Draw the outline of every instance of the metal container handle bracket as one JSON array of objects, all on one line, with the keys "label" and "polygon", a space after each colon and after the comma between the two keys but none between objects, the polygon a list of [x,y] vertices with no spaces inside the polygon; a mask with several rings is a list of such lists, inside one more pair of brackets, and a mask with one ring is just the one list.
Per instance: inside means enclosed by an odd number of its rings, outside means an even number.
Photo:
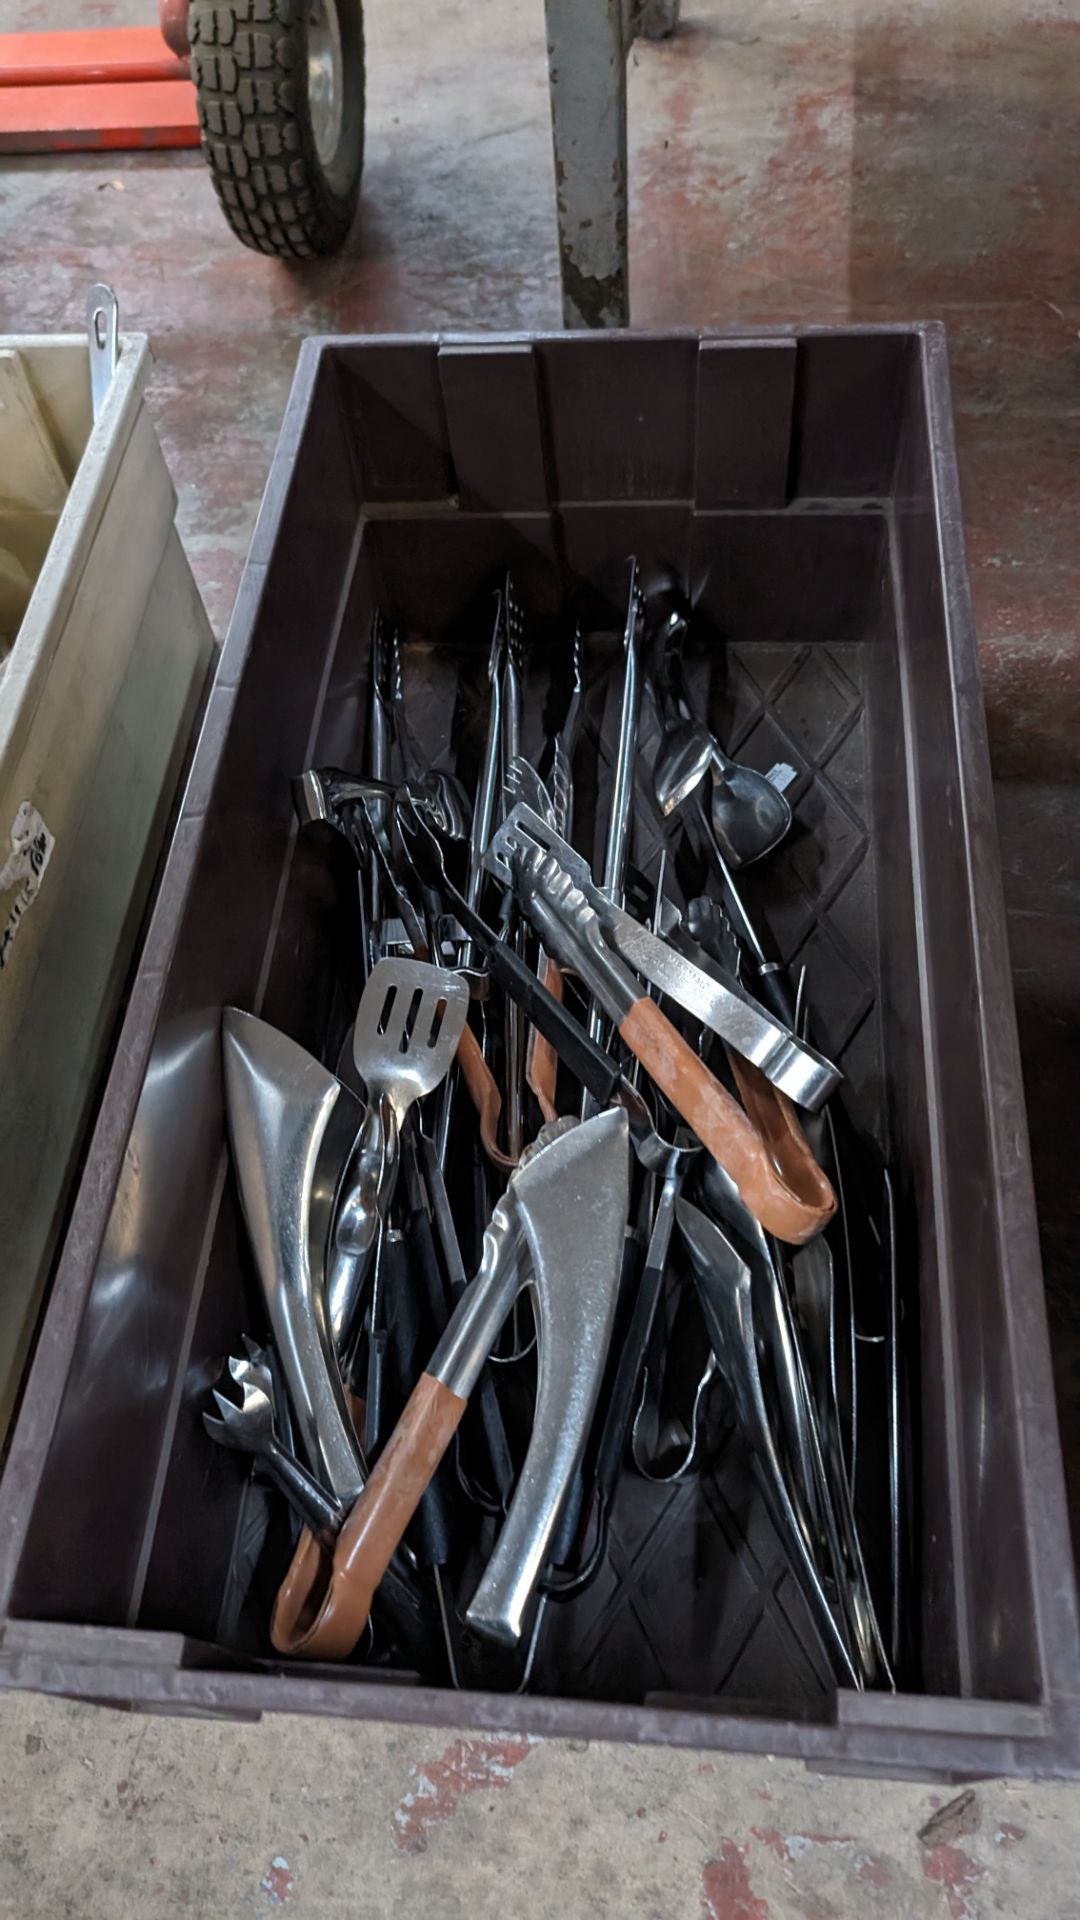
[{"label": "metal container handle bracket", "polygon": [[522,1252],[528,1245],[539,1329],[540,1366],[535,1417],[526,1459],[501,1535],[467,1615],[473,1629],[510,1646],[520,1638],[524,1612],[546,1559],[562,1505],[588,1436],[614,1324],[629,1196],[628,1122],[622,1110],[610,1110],[581,1125],[561,1121],[523,1162],[487,1229],[481,1267],[463,1296],[378,1463],[343,1528],[331,1558],[305,1533],[278,1596],[270,1633],[278,1653],[329,1660],[349,1658],[363,1631],[375,1590],[462,1416],[488,1353],[527,1274]]},{"label": "metal container handle bracket", "polygon": [[108,285],[98,282],[90,288],[87,298],[86,317],[91,384],[92,413],[95,423],[100,416],[119,360],[119,315],[116,295]]}]

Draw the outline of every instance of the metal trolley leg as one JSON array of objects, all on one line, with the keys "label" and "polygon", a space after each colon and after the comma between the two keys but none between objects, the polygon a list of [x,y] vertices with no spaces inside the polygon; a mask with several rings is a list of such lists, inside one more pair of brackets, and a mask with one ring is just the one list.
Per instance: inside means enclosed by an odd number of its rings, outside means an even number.
[{"label": "metal trolley leg", "polygon": [[638,32],[657,39],[675,30],[680,0],[545,0],[563,317],[566,327],[619,327],[629,324],[627,245],[627,128],[626,53]]}]

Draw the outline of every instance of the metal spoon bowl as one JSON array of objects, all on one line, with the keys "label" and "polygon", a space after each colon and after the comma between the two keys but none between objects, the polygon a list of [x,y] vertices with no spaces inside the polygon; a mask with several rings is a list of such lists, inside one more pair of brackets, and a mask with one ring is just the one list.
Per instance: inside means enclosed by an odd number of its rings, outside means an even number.
[{"label": "metal spoon bowl", "polygon": [[713,742],[713,786],[709,812],[713,833],[729,866],[736,869],[752,863],[768,854],[790,830],[793,818],[791,807],[786,797],[767,776],[730,758]]},{"label": "metal spoon bowl", "polygon": [[662,614],[656,632],[660,657],[652,685],[662,735],[654,766],[654,793],[660,810],[666,817],[698,793],[708,773],[712,774],[712,796],[707,806],[699,799],[702,813],[728,866],[737,869],[764,857],[784,836],[792,826],[792,810],[780,787],[771,779],[726,754],[707,725],[692,715],[681,655],[689,628],[690,607],[675,582],[667,581],[653,606]]},{"label": "metal spoon bowl", "polygon": [[654,790],[658,806],[665,816],[669,816],[696,792],[715,764],[716,744],[709,730],[694,719],[680,719],[665,727],[653,771]]}]

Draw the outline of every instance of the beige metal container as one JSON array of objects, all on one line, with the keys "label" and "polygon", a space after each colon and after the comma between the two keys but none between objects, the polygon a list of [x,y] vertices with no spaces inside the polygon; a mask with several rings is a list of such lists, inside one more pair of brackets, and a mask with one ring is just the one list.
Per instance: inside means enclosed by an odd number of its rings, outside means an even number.
[{"label": "beige metal container", "polygon": [[175,494],[143,396],[152,356],[144,335],[125,335],[119,363],[98,421],[92,419],[86,337],[0,337],[0,1443],[9,1421],[127,982],[131,960],[214,647],[208,623],[174,526]]}]

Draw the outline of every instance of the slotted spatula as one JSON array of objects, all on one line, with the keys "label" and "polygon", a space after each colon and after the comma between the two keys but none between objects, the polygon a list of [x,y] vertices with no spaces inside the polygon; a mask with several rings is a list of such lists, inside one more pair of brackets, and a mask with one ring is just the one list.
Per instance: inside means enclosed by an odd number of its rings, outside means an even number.
[{"label": "slotted spatula", "polygon": [[352,1058],[367,1092],[367,1107],[337,1215],[334,1237],[338,1258],[331,1262],[329,1297],[331,1327],[338,1354],[344,1352],[380,1226],[390,1206],[398,1174],[400,1128],[411,1105],[440,1085],[454,1059],[465,1025],[469,997],[468,986],[459,974],[412,959],[389,957],[378,961],[363,991],[354,1026]]}]

